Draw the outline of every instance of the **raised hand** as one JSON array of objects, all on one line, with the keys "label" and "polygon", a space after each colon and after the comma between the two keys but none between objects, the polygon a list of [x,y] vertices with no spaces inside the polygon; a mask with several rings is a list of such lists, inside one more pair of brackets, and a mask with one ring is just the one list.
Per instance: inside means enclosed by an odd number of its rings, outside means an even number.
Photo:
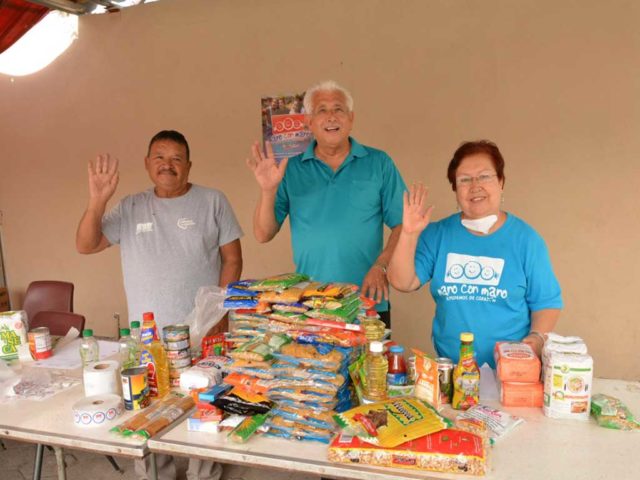
[{"label": "raised hand", "polygon": [[118,163],[117,159],[112,159],[109,154],[99,155],[94,162],[89,162],[88,169],[90,200],[98,201],[106,204],[107,201],[111,198],[115,191],[119,180]]},{"label": "raised hand", "polygon": [[270,142],[266,142],[266,152],[262,151],[258,142],[255,142],[252,146],[252,157],[247,160],[247,164],[253,172],[258,183],[262,190],[275,190],[281,182],[284,175],[288,159],[283,159],[277,164],[273,153],[273,149]]},{"label": "raised hand", "polygon": [[422,183],[412,185],[410,191],[405,191],[403,198],[403,217],[402,232],[408,234],[419,234],[426,228],[429,223],[431,214],[433,210],[434,206],[427,206],[426,202],[428,190]]}]

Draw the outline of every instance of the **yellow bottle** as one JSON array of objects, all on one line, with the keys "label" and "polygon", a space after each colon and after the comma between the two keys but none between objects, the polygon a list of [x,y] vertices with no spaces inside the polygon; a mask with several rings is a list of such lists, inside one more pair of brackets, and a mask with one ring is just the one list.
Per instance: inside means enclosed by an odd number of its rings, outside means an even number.
[{"label": "yellow bottle", "polygon": [[141,331],[140,348],[140,365],[147,367],[149,394],[153,397],[162,397],[167,394],[170,390],[169,368],[168,359],[164,348],[159,339],[156,323],[152,312],[147,312],[143,314],[143,323]]},{"label": "yellow bottle", "polygon": [[480,383],[480,371],[475,360],[474,355],[473,343],[474,337],[473,333],[463,332],[460,336],[461,343],[460,350],[460,357],[458,363],[455,367],[453,373],[453,389],[452,408],[457,409],[465,410],[479,403]]},{"label": "yellow bottle", "polygon": [[383,344],[379,341],[372,341],[369,345],[369,351],[365,361],[366,376],[367,374],[366,382],[365,399],[371,401],[379,401],[387,399],[387,383],[388,363],[387,359],[383,354]]}]

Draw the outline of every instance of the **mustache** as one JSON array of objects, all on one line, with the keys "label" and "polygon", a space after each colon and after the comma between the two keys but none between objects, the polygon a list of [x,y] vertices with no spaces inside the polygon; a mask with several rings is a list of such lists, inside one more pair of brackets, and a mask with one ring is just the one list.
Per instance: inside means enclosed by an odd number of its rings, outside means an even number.
[{"label": "mustache", "polygon": [[162,168],[158,170],[159,175],[160,174],[164,173],[168,173],[174,176],[177,176],[177,172],[172,168],[170,167],[166,167],[168,168]]}]

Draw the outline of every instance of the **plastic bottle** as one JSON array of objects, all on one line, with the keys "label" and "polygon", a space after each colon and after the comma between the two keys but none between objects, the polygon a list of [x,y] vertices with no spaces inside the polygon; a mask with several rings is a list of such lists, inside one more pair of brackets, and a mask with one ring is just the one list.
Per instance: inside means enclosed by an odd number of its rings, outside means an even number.
[{"label": "plastic bottle", "polygon": [[97,341],[93,335],[93,329],[84,329],[82,335],[82,341],[80,347],[80,354],[82,361],[82,366],[84,367],[89,364],[93,362],[97,362],[99,359],[99,345]]},{"label": "plastic bottle", "polygon": [[404,348],[399,345],[394,345],[389,348],[389,360],[387,378],[387,385],[403,386],[407,384],[407,370],[404,355]]},{"label": "plastic bottle", "polygon": [[130,325],[130,334],[133,339],[137,342],[139,343],[140,341],[140,322],[138,321],[132,321]]},{"label": "plastic bottle", "polygon": [[366,366],[367,382],[365,394],[366,399],[372,401],[379,401],[387,398],[387,383],[388,363],[387,359],[383,354],[383,346],[382,342],[376,341],[372,341],[369,346],[369,351],[366,360]]},{"label": "plastic bottle", "polygon": [[130,328],[120,328],[120,337],[119,344],[120,342],[119,354],[122,371],[123,370],[130,368],[136,367],[139,363],[137,352],[138,352],[138,344],[130,335]]},{"label": "plastic bottle", "polygon": [[453,372],[453,390],[452,408],[465,410],[479,403],[480,379],[480,371],[477,365],[474,355],[473,342],[474,338],[473,333],[463,332],[460,336],[461,343],[460,350],[460,358]]},{"label": "plastic bottle", "polygon": [[149,393],[151,397],[162,397],[168,393],[170,389],[169,368],[167,356],[164,348],[159,339],[156,323],[152,312],[147,312],[143,314],[143,323],[141,331],[140,354],[140,366],[147,366]]}]

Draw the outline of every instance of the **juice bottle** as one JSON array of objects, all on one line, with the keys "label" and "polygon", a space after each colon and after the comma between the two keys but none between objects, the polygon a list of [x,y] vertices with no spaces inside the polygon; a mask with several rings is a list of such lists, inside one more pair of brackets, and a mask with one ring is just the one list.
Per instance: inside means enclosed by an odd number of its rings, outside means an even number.
[{"label": "juice bottle", "polygon": [[170,389],[169,368],[167,356],[164,348],[159,339],[156,323],[152,312],[147,312],[143,314],[143,323],[141,331],[140,356],[140,366],[147,366],[149,394],[153,397],[162,397],[168,393]]},{"label": "juice bottle", "polygon": [[474,339],[473,333],[463,332],[460,336],[461,341],[459,362],[455,367],[453,371],[453,390],[452,408],[465,410],[479,403],[480,377],[480,372],[474,357],[473,341]]},{"label": "juice bottle", "polygon": [[404,348],[399,345],[394,345],[389,348],[389,359],[387,379],[387,384],[389,385],[402,386],[407,384],[407,370],[404,357]]},{"label": "juice bottle", "polygon": [[388,362],[383,353],[383,346],[382,342],[376,341],[372,341],[369,346],[369,351],[365,361],[366,362],[367,384],[365,394],[366,399],[372,401],[378,401],[387,399],[387,384]]}]

